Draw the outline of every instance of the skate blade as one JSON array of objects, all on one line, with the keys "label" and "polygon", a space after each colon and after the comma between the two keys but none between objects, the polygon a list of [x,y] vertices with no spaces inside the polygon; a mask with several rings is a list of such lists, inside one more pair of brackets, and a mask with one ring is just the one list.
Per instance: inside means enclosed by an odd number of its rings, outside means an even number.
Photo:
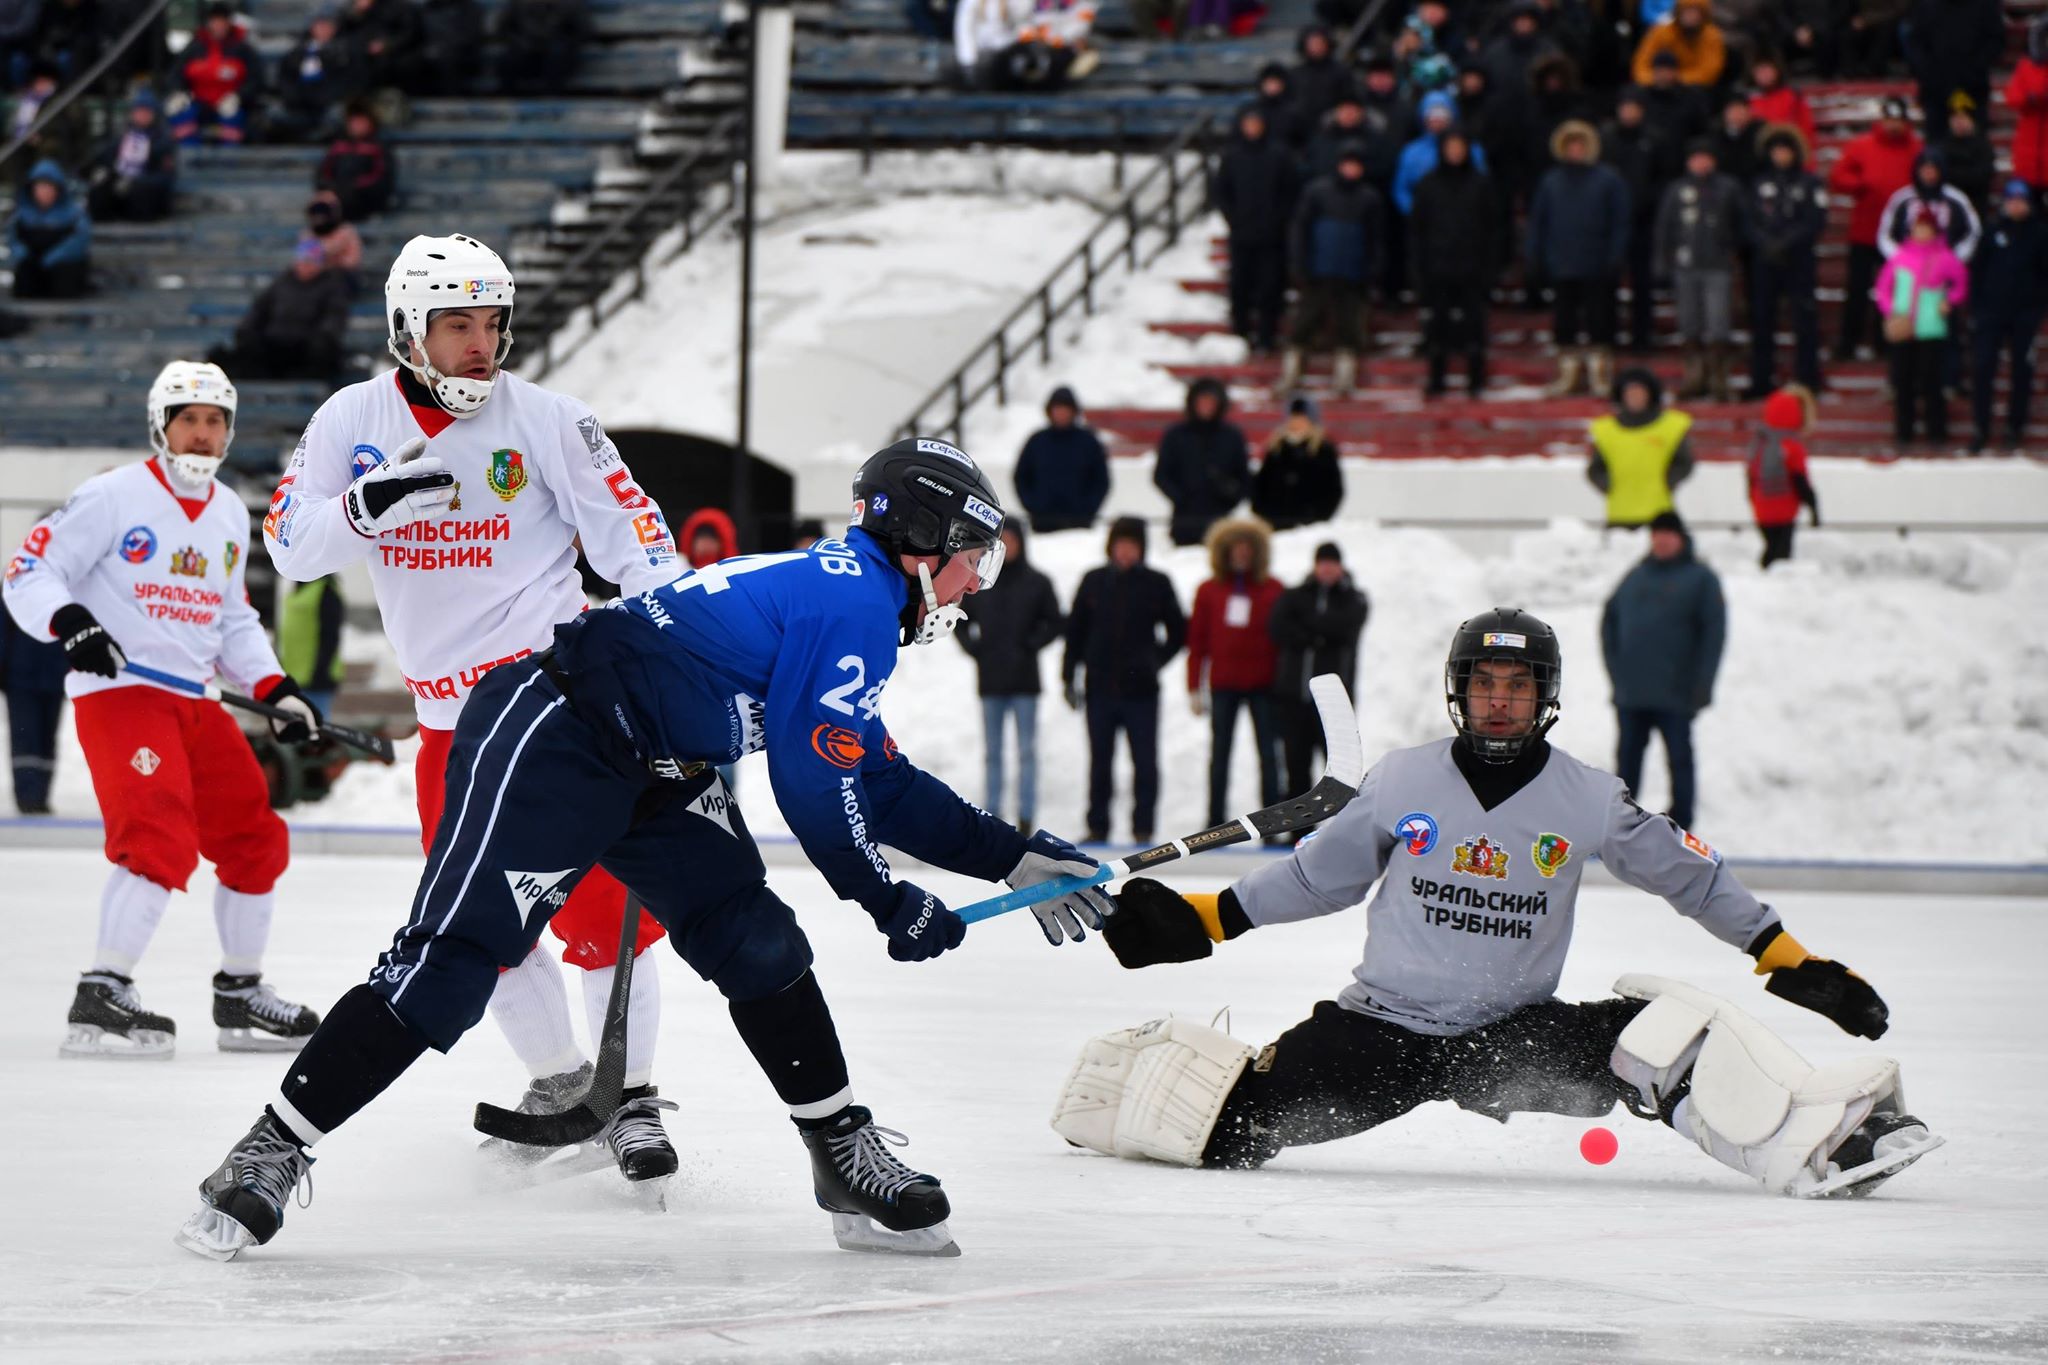
[{"label": "skate blade", "polygon": [[[514,1188],[525,1188],[548,1184],[614,1168],[615,1163],[609,1151],[600,1144],[584,1144],[569,1148],[540,1148],[508,1143],[497,1145],[488,1142],[478,1149],[480,1153],[492,1159],[497,1184]],[[525,1152],[538,1153],[536,1158],[526,1159]]]},{"label": "skate blade", "polygon": [[1799,1193],[1804,1198],[1846,1197],[1851,1198],[1867,1197],[1887,1180],[1945,1143],[1946,1138],[1931,1134],[1924,1138],[1888,1153],[1883,1157],[1847,1171],[1840,1172]]},{"label": "skate blade", "polygon": [[203,1257],[220,1262],[230,1261],[244,1248],[257,1244],[255,1237],[231,1217],[210,1206],[201,1206],[173,1236],[176,1244]]},{"label": "skate blade", "polygon": [[223,1052],[261,1053],[294,1052],[302,1049],[310,1036],[284,1037],[246,1028],[221,1028],[218,1037],[218,1049]]},{"label": "skate blade", "polygon": [[127,1035],[114,1033],[95,1025],[73,1024],[59,1050],[60,1056],[125,1060],[168,1060],[175,1054],[175,1034],[156,1030],[138,1029]]},{"label": "skate blade", "polygon": [[947,1222],[943,1220],[926,1228],[898,1232],[879,1227],[867,1215],[832,1212],[834,1236],[839,1247],[845,1250],[936,1257],[958,1257],[963,1253],[951,1236]]},{"label": "skate blade", "polygon": [[627,1183],[628,1196],[636,1209],[646,1214],[665,1214],[668,1210],[667,1198],[671,1177],[662,1176]]}]

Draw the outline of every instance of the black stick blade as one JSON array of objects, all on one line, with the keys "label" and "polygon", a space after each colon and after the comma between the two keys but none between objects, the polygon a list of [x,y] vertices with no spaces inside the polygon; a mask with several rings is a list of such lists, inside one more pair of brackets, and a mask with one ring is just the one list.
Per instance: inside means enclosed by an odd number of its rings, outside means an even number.
[{"label": "black stick blade", "polygon": [[480,1101],[474,1111],[473,1128],[487,1136],[522,1145],[545,1147],[567,1146],[591,1140],[601,1132],[611,1116],[598,1114],[582,1105],[558,1113],[536,1114],[511,1110]]}]

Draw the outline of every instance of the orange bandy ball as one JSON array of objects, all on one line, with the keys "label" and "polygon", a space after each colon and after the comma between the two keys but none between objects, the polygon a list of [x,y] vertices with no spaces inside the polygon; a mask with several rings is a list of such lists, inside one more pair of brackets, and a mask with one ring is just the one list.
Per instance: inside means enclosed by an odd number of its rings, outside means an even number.
[{"label": "orange bandy ball", "polygon": [[1586,1131],[1580,1140],[1580,1151],[1585,1160],[1596,1165],[1603,1165],[1612,1161],[1618,1153],[1618,1138],[1609,1128],[1595,1127]]}]

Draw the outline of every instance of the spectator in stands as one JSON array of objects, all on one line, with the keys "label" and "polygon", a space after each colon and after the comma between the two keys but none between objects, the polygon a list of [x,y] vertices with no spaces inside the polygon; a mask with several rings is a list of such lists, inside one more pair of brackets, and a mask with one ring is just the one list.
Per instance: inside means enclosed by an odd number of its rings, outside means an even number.
[{"label": "spectator in stands", "polygon": [[1297,43],[1298,61],[1291,74],[1290,87],[1302,117],[1313,126],[1336,105],[1340,97],[1355,86],[1351,72],[1337,60],[1334,41],[1329,29],[1319,24],[1313,24],[1303,29]]},{"label": "spectator in stands", "polygon": [[2003,90],[2005,101],[2017,121],[2011,150],[2013,174],[2032,188],[2038,199],[2048,194],[2048,14],[2028,25],[2026,51]]},{"label": "spectator in stands", "polygon": [[239,380],[298,379],[332,382],[338,377],[350,303],[349,289],[339,275],[326,269],[321,244],[310,240],[297,243],[292,264],[257,295],[237,328],[231,345],[215,347],[208,358]]},{"label": "spectator in stands", "polygon": [[0,91],[12,90],[25,84],[36,49],[36,31],[39,23],[42,0],[0,0]]},{"label": "spectator in stands", "polygon": [[277,657],[287,673],[301,684],[303,694],[322,716],[332,715],[334,699],[343,679],[341,640],[346,608],[336,575],[328,575],[304,583],[280,583],[276,627]]},{"label": "spectator in stands", "polygon": [[1776,325],[1781,306],[1788,306],[1795,339],[1794,375],[1809,393],[1822,388],[1819,351],[1818,242],[1827,225],[1826,191],[1806,166],[1808,145],[1798,129],[1787,124],[1765,128],[1762,140],[1768,163],[1751,188],[1750,217],[1754,232],[1754,250],[1751,266],[1751,398],[1759,399],[1770,391],[1773,381]]},{"label": "spectator in stands", "polygon": [[[1783,61],[1807,64],[1822,80],[1833,80],[1840,70],[1843,30],[1847,27],[1854,0],[1784,0],[1780,40],[1777,46],[1781,74]],[[1777,114],[1759,110],[1759,116],[1770,122],[1786,121]],[[1815,135],[1812,126],[1803,130],[1811,142]]]},{"label": "spectator in stands", "polygon": [[347,220],[358,222],[388,206],[394,192],[397,169],[395,154],[382,139],[376,116],[366,104],[358,103],[346,110],[342,134],[332,142],[315,172],[314,188],[334,193]]},{"label": "spectator in stands", "polygon": [[[31,166],[38,160],[52,160],[63,166],[84,164],[95,148],[86,100],[77,100],[60,110],[26,142],[14,161],[15,167]],[[30,67],[26,86],[16,97],[9,132],[10,139],[27,135],[46,105],[59,89],[59,78],[55,66],[39,61]]]},{"label": "spectator in stands", "polygon": [[1911,207],[1911,237],[1891,254],[1880,271],[1872,296],[1885,317],[1884,332],[1890,345],[1895,439],[1901,446],[1911,442],[1921,419],[1931,443],[1947,440],[1946,405],[1942,389],[1944,353],[1951,328],[1950,317],[1968,298],[1968,273],[1943,236],[1941,222],[1933,206],[1921,201]]},{"label": "spectator in stands", "polygon": [[1974,110],[1989,106],[1991,70],[2005,51],[2006,35],[2000,0],[1915,0],[1899,33],[1907,64],[1914,77],[1927,137],[1931,142],[1941,136],[1952,96],[1959,91],[1969,96]]},{"label": "spectator in stands", "polygon": [[43,0],[36,23],[32,60],[49,66],[62,84],[82,74],[98,59],[103,39],[103,25],[99,0]]},{"label": "spectator in stands", "polygon": [[[1422,179],[1438,167],[1441,141],[1453,131],[1456,107],[1454,98],[1447,92],[1434,90],[1422,100],[1423,131],[1403,149],[1398,163],[1392,192],[1394,201],[1402,217],[1406,218],[1413,214],[1415,189]],[[1466,162],[1476,164],[1478,171],[1485,173],[1488,167],[1483,149],[1474,148],[1462,134],[1457,134]]]},{"label": "spectator in stands", "polygon": [[325,266],[342,277],[352,295],[360,291],[363,249],[359,232],[347,220],[339,199],[331,190],[315,192],[306,209],[306,226],[301,233],[301,240],[315,240],[321,245]]},{"label": "spectator in stands", "polygon": [[1966,198],[1980,217],[1992,207],[1992,192],[1996,166],[1996,154],[1990,139],[1981,128],[1968,95],[1959,91],[1953,95],[1945,132],[1932,145],[1941,156],[1948,182]]},{"label": "spectator in stands", "polygon": [[1746,482],[1754,517],[1764,543],[1760,567],[1792,558],[1795,529],[1800,506],[1809,508],[1812,526],[1820,526],[1817,497],[1810,481],[1804,437],[1811,432],[1815,417],[1814,395],[1800,385],[1789,385],[1764,399],[1761,426],[1754,434],[1746,463]]},{"label": "spectator in stands", "polygon": [[422,36],[421,58],[413,80],[412,93],[428,96],[461,95],[472,89],[481,66],[476,57],[485,48],[485,15],[478,0],[422,0],[419,12]]},{"label": "spectator in stands", "polygon": [[1552,397],[1585,392],[1589,377],[1595,392],[1604,391],[1611,369],[1616,330],[1616,284],[1626,256],[1632,217],[1627,185],[1612,167],[1599,163],[1600,138],[1590,124],[1573,120],[1559,127],[1550,145],[1557,162],[1538,184],[1529,216],[1527,258],[1531,273],[1551,288],[1554,298],[1553,338],[1558,351],[1558,376],[1549,391]]},{"label": "spectator in stands", "polygon": [[1159,674],[1186,642],[1186,621],[1169,578],[1144,564],[1147,528],[1138,517],[1120,517],[1110,526],[1107,563],[1082,577],[1069,615],[1062,669],[1065,699],[1076,710],[1085,704],[1090,748],[1089,800],[1086,824],[1088,841],[1099,843],[1108,839],[1116,737],[1121,730],[1129,746],[1133,770],[1132,837],[1140,846],[1152,844],[1158,795]]},{"label": "spectator in stands", "polygon": [[2015,176],[2005,186],[2001,204],[1972,263],[1971,316],[1974,359],[1971,391],[1974,422],[1972,453],[1981,453],[1992,440],[1994,385],[2002,353],[2010,352],[2012,369],[2005,436],[2016,455],[2025,443],[2033,376],[2033,347],[2048,310],[2048,225],[2037,211],[2029,185]]},{"label": "spectator in stands", "polygon": [[1911,183],[1897,190],[1886,203],[1877,240],[1878,250],[1887,257],[1894,255],[1909,239],[1915,219],[1923,208],[1932,215],[1940,235],[1961,262],[1967,264],[1974,254],[1981,235],[1981,221],[1967,196],[1949,181],[1944,157],[1937,149],[1923,149],[1913,162]]},{"label": "spectator in stands", "polygon": [[1477,398],[1486,385],[1487,317],[1491,291],[1504,264],[1509,213],[1464,133],[1454,129],[1442,135],[1439,162],[1415,187],[1411,220],[1412,260],[1422,308],[1423,345],[1427,363],[1424,397],[1439,397],[1445,392],[1449,359],[1455,352],[1465,356],[1468,391]]},{"label": "spectator in stands", "polygon": [[1285,146],[1304,148],[1314,128],[1302,115],[1291,89],[1290,77],[1287,67],[1278,61],[1269,61],[1259,69],[1254,103],[1264,117],[1269,133]]},{"label": "spectator in stands", "polygon": [[38,640],[21,630],[7,611],[0,611],[0,686],[7,702],[14,805],[21,816],[51,814],[49,795],[53,781],[68,666],[61,644]]},{"label": "spectator in stands", "polygon": [[1462,34],[1452,22],[1447,0],[1419,0],[1393,41],[1390,54],[1399,69],[1401,81],[1411,92],[1428,92],[1454,87],[1458,57],[1462,52]]},{"label": "spectator in stands", "polygon": [[1187,688],[1194,715],[1211,717],[1208,825],[1222,823],[1228,802],[1231,754],[1240,710],[1250,710],[1259,769],[1259,807],[1281,800],[1279,734],[1274,695],[1278,650],[1269,630],[1270,613],[1284,589],[1270,574],[1270,530],[1256,519],[1218,521],[1207,540],[1212,575],[1197,588],[1187,627]]},{"label": "spectator in stands", "polygon": [[1255,104],[1239,112],[1235,139],[1220,157],[1211,195],[1229,230],[1229,298],[1233,333],[1245,339],[1255,357],[1273,352],[1285,304],[1289,226],[1300,189],[1295,153],[1272,136],[1261,111]]},{"label": "spectator in stands", "polygon": [[1739,92],[1730,94],[1723,103],[1720,117],[1707,140],[1713,150],[1718,169],[1745,188],[1753,181],[1763,162],[1757,142],[1760,129],[1748,98]]},{"label": "spectator in stands", "polygon": [[1583,88],[1578,68],[1571,58],[1558,51],[1538,58],[1530,73],[1531,92],[1527,106],[1526,140],[1532,160],[1546,160],[1551,138],[1557,128],[1570,121],[1592,122],[1597,116],[1593,102]]},{"label": "spectator in stands", "polygon": [[1245,498],[1252,484],[1247,442],[1240,428],[1227,420],[1230,399],[1221,381],[1207,375],[1192,381],[1187,392],[1184,419],[1168,428],[1161,436],[1153,482],[1172,504],[1171,535],[1176,545],[1202,544],[1211,525],[1234,510]]},{"label": "spectator in stands", "polygon": [[1082,409],[1072,388],[1063,385],[1052,391],[1045,408],[1048,425],[1028,438],[1019,456],[1013,476],[1020,503],[1030,518],[1031,530],[1042,533],[1091,526],[1111,488],[1108,455],[1098,434],[1081,423]]},{"label": "spectator in stands", "polygon": [[677,539],[691,568],[699,569],[739,554],[737,527],[730,514],[718,507],[699,507],[691,512],[684,520]]},{"label": "spectator in stands", "polygon": [[1682,148],[1706,131],[1710,120],[1709,104],[1703,91],[1679,80],[1680,64],[1676,54],[1659,53],[1652,63],[1651,80],[1642,90],[1647,120],[1670,146]]},{"label": "spectator in stands", "polygon": [[1706,0],[1677,0],[1669,16],[1646,31],[1634,55],[1632,74],[1637,84],[1646,85],[1652,83],[1654,62],[1660,54],[1669,52],[1678,59],[1678,77],[1682,83],[1705,90],[1720,83],[1728,59],[1722,30],[1712,21],[1711,9]]},{"label": "spectator in stands", "polygon": [[1860,349],[1873,311],[1867,300],[1883,257],[1878,242],[1892,195],[1910,185],[1922,145],[1908,123],[1905,101],[1892,96],[1884,100],[1878,122],[1868,131],[1845,144],[1827,179],[1829,190],[1849,197],[1851,207],[1848,276],[1836,359],[1851,360]]},{"label": "spectator in stands", "polygon": [[1899,27],[1913,0],[1851,0],[1851,8],[1842,44],[1843,75],[1852,79],[1888,76],[1900,49]]},{"label": "spectator in stands", "polygon": [[1378,275],[1386,235],[1383,200],[1365,177],[1364,151],[1355,145],[1340,154],[1337,173],[1314,181],[1303,195],[1292,225],[1289,259],[1298,285],[1295,319],[1278,387],[1290,391],[1299,385],[1306,354],[1328,329],[1334,340],[1333,388],[1340,395],[1348,394],[1356,384],[1358,357],[1366,343],[1367,292]]},{"label": "spectator in stands", "polygon": [[267,117],[268,138],[277,142],[311,141],[326,132],[337,108],[360,93],[361,84],[351,45],[338,39],[338,12],[328,7],[316,10],[300,40],[286,54],[275,71],[274,99]]},{"label": "spectator in stands", "polygon": [[1533,182],[1533,167],[1524,135],[1493,88],[1486,68],[1475,61],[1467,61],[1458,72],[1457,121],[1475,147],[1485,150],[1490,173],[1506,207],[1525,204]]},{"label": "spectator in stands", "polygon": [[132,99],[126,127],[111,140],[89,173],[89,206],[95,220],[155,222],[170,214],[177,173],[176,145],[160,119],[160,109],[154,93],[144,89]]},{"label": "spectator in stands", "polygon": [[1342,501],[1344,488],[1338,450],[1321,429],[1319,409],[1309,396],[1298,393],[1290,400],[1287,417],[1270,438],[1252,483],[1251,512],[1274,530],[1287,530],[1332,519]]},{"label": "spectator in stands", "polygon": [[182,91],[169,108],[170,128],[181,144],[196,145],[207,140],[236,145],[246,141],[250,108],[263,89],[262,65],[245,28],[237,21],[232,7],[221,2],[208,6],[205,21],[179,56],[178,70]]},{"label": "spectator in stands", "polygon": [[582,0],[510,0],[498,13],[496,32],[500,86],[505,92],[518,95],[544,95],[564,92],[579,66],[591,33],[591,24]]},{"label": "spectator in stands", "polygon": [[1817,138],[1815,119],[1808,101],[1798,89],[1785,81],[1782,61],[1772,53],[1758,54],[1751,64],[1749,105],[1760,125],[1784,124],[1797,128],[1810,150]]},{"label": "spectator in stands", "polygon": [[411,89],[418,70],[422,43],[422,28],[419,13],[411,0],[351,0],[338,25],[340,38],[347,44],[363,90]]},{"label": "spectator in stands", "polygon": [[1558,51],[1557,45],[1542,33],[1542,10],[1531,0],[1518,0],[1506,10],[1506,30],[1485,46],[1479,59],[1486,69],[1493,88],[1503,100],[1512,105],[1519,104],[1531,94],[1530,74],[1532,66],[1541,56]]},{"label": "spectator in stands", "polygon": [[1587,471],[1588,481],[1605,496],[1607,524],[1611,527],[1639,527],[1673,508],[1673,492],[1692,472],[1693,456],[1688,437],[1693,418],[1676,408],[1663,408],[1661,384],[1648,368],[1634,367],[1623,370],[1617,381],[1616,412],[1593,420],[1590,426],[1591,451]]},{"label": "spectator in stands", "polygon": [[1696,715],[1710,705],[1726,634],[1725,603],[1717,575],[1694,557],[1691,540],[1678,513],[1668,510],[1651,522],[1651,552],[1626,575],[1604,607],[1601,626],[1603,654],[1612,684],[1618,725],[1617,774],[1632,793],[1640,795],[1643,761],[1651,731],[1661,734],[1670,766],[1671,802],[1665,813],[1682,828],[1693,825],[1696,795],[1691,725]]},{"label": "spectator in stands", "polygon": [[63,168],[47,159],[34,164],[28,180],[26,197],[17,203],[8,228],[14,297],[24,299],[71,299],[83,296],[89,289],[91,222],[87,208],[72,195]]},{"label": "spectator in stands", "polygon": [[1089,46],[1094,10],[1054,2],[1041,7],[1032,0],[961,0],[955,15],[955,56],[964,79],[977,88],[1007,91],[1053,91],[1091,71],[1100,59]]},{"label": "spectator in stands", "polygon": [[1685,175],[1666,188],[1655,227],[1658,275],[1672,280],[1676,299],[1678,329],[1684,352],[1684,374],[1677,396],[1683,399],[1711,394],[1716,401],[1729,401],[1733,274],[1740,249],[1750,238],[1747,208],[1743,187],[1719,170],[1711,143],[1701,141],[1689,150]]},{"label": "spectator in stands", "polygon": [[1630,350],[1640,355],[1648,352],[1654,332],[1654,223],[1665,187],[1678,175],[1678,151],[1648,122],[1642,92],[1630,86],[1617,97],[1614,118],[1599,130],[1603,161],[1614,168],[1629,189],[1630,223],[1626,260],[1630,297],[1629,316]]},{"label": "spectator in stands", "polygon": [[[975,662],[985,730],[985,810],[999,816],[1007,809],[1016,813],[1015,823],[1026,832],[1035,830],[1037,789],[1036,714],[1042,687],[1038,654],[1063,634],[1064,620],[1052,581],[1027,561],[1024,529],[1013,521],[1006,521],[1001,533],[1006,557],[996,587],[973,594],[961,604],[967,616],[954,636]],[[1014,725],[1017,751],[1016,804],[1006,803],[1005,727]]]},{"label": "spectator in stands", "polygon": [[1309,139],[1302,160],[1303,184],[1335,173],[1337,158],[1346,146],[1361,146],[1366,158],[1366,178],[1371,181],[1376,170],[1384,171],[1389,188],[1409,122],[1405,107],[1397,103],[1389,108],[1368,102],[1369,93],[1353,91],[1341,97],[1336,107],[1324,117]]},{"label": "spectator in stands", "polygon": [[1319,716],[1307,687],[1312,678],[1325,673],[1336,674],[1355,697],[1359,639],[1369,614],[1367,594],[1355,585],[1344,569],[1341,550],[1334,541],[1317,546],[1311,577],[1282,593],[1269,619],[1269,631],[1279,648],[1274,697],[1279,718],[1286,764],[1288,792],[1304,792],[1310,789],[1314,756],[1324,746]]}]

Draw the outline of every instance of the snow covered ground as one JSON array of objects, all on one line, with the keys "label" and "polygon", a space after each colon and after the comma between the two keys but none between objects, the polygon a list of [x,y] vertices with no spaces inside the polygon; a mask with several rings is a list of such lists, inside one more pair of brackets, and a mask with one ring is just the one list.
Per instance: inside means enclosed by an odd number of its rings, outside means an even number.
[{"label": "snow covered ground", "polygon": [[[0,1059],[10,1096],[3,1131],[12,1187],[0,1210],[0,1356],[25,1362],[768,1361],[1689,1361],[2019,1361],[2048,1355],[2048,1182],[2037,1152],[2048,1118],[2036,997],[2048,960],[2048,902],[1799,895],[1779,903],[1803,939],[1866,973],[1894,1010],[1883,1051],[1900,1058],[1912,1108],[1950,1138],[1949,1146],[1860,1204],[1772,1199],[1668,1132],[1616,1112],[1619,1159],[1596,1169],[1577,1155],[1585,1120],[1523,1115],[1503,1126],[1435,1104],[1349,1142],[1290,1152],[1259,1174],[1197,1172],[1109,1160],[1066,1148],[1045,1124],[1055,1092],[1084,1038],[1172,1011],[1205,1019],[1227,1004],[1238,1037],[1268,1040],[1341,985],[1357,954],[1360,914],[1260,932],[1197,964],[1127,973],[1095,943],[1050,950],[1024,916],[977,927],[961,950],[927,965],[892,964],[877,933],[804,870],[770,873],[812,934],[861,1100],[911,1137],[908,1159],[945,1179],[963,1258],[935,1263],[839,1252],[810,1200],[803,1151],[711,991],[666,954],[661,1083],[684,1162],[664,1216],[633,1209],[609,1172],[520,1193],[492,1187],[472,1153],[471,1104],[517,1093],[518,1065],[487,1024],[445,1057],[428,1056],[378,1103],[320,1147],[311,1207],[292,1209],[279,1240],[222,1267],[170,1244],[197,1182],[258,1111],[286,1063],[215,1051],[204,1002],[215,955],[205,875],[173,905],[140,976],[147,1000],[183,1023],[182,1053],[170,1064],[60,1062],[55,1055],[74,962],[89,939],[96,854],[8,851],[10,951],[0,963]],[[1596,997],[1627,969],[1681,976],[1740,1002],[1817,1062],[1869,1047],[1760,990],[1747,962],[1641,896],[1590,890],[1562,995]],[[359,979],[405,910],[415,859],[302,859],[286,877],[269,970],[281,988],[324,1005]],[[960,900],[970,885],[934,875],[932,889]]]}]

